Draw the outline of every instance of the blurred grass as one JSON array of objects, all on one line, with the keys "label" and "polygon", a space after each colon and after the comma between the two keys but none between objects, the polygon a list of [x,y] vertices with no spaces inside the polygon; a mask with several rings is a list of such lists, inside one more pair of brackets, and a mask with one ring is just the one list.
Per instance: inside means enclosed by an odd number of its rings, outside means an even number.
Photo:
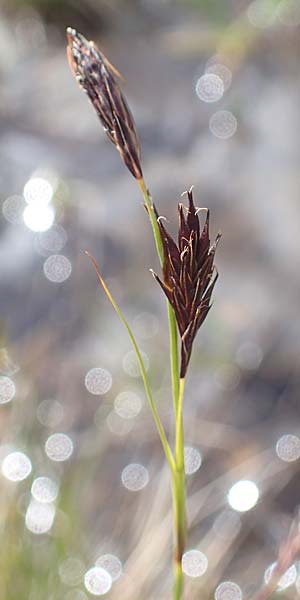
[{"label": "blurred grass", "polygon": [[[10,27],[14,28],[14,15],[31,5],[63,31],[66,22],[83,22],[90,34],[102,28],[121,28],[132,16],[131,31],[120,50],[126,60],[129,45],[139,48],[140,14],[150,32],[161,18],[161,37],[149,37],[146,61],[140,63],[154,85],[147,98],[148,109],[136,105],[142,116],[145,109],[144,139],[152,136],[147,158],[165,214],[173,215],[183,177],[201,179],[201,203],[211,203],[224,234],[221,248],[220,289],[209,325],[194,352],[192,377],[187,391],[186,416],[187,441],[200,447],[204,461],[199,473],[189,481],[190,544],[209,553],[211,569],[202,580],[187,580],[187,600],[212,598],[214,586],[224,577],[240,581],[246,589],[261,582],[264,568],[276,558],[276,549],[286,530],[295,506],[299,503],[299,465],[279,463],[273,447],[281,432],[299,428],[299,345],[297,329],[297,310],[291,300],[299,289],[290,274],[292,248],[291,221],[297,224],[298,177],[296,168],[295,193],[290,201],[288,179],[299,158],[290,149],[294,132],[276,130],[281,119],[290,117],[281,108],[273,113],[272,96],[298,88],[298,73],[291,68],[298,55],[290,32],[254,29],[243,14],[249,3],[205,1],[165,3],[156,21],[136,2],[19,1],[1,3],[11,16]],[[72,235],[68,251],[73,258],[74,275],[70,289],[56,291],[42,280],[42,260],[30,257],[28,266],[19,266],[11,248],[11,277],[2,319],[12,324],[1,341],[18,359],[22,371],[15,376],[19,395],[11,406],[1,407],[1,444],[12,443],[32,457],[36,467],[31,479],[16,485],[1,478],[0,519],[1,534],[0,563],[0,598],[4,600],[63,600],[68,590],[59,577],[59,567],[67,556],[78,556],[89,569],[98,551],[115,551],[123,562],[125,574],[109,595],[109,600],[168,600],[171,585],[170,488],[152,421],[145,407],[128,434],[110,433],[106,421],[116,392],[133,384],[122,371],[122,357],[127,348],[109,310],[98,296],[96,284],[87,264],[78,257],[85,247],[100,255],[123,303],[131,306],[133,317],[145,302],[160,318],[160,305],[144,272],[144,263],[153,261],[144,221],[134,210],[128,219],[119,200],[135,201],[133,190],[105,157],[109,155],[109,148],[83,141],[86,131],[95,132],[89,124],[66,143],[67,133],[60,123],[52,140],[59,156],[71,158],[72,168],[63,160],[61,168],[76,177],[82,168],[86,178],[76,196],[74,181],[69,204],[62,207],[60,217]],[[235,82],[236,95],[225,100],[240,111],[239,136],[225,151],[225,145],[213,146],[200,122],[208,117],[204,105],[192,121],[191,144],[182,150],[168,146],[163,133],[163,122],[154,114],[163,103],[162,90],[176,80],[172,93],[182,112],[176,112],[176,128],[183,129],[194,98],[182,95],[181,79],[191,57],[194,71],[217,46],[230,55],[242,75]],[[36,404],[53,394],[63,403],[67,417],[60,427],[74,435],[76,456],[62,468],[51,467],[62,481],[53,531],[40,538],[26,530],[19,503],[26,507],[33,478],[50,467],[42,449],[49,431],[36,420]],[[215,519],[227,506],[226,493],[233,480],[247,476],[255,478],[261,487],[263,498],[252,514],[242,516],[241,532],[223,541],[213,528]],[[170,389],[165,370],[166,332],[160,319],[160,337],[143,344],[151,360],[151,375],[155,377],[156,395],[166,427],[170,429],[169,411]],[[82,381],[88,364],[110,359],[116,381],[115,393],[97,403],[86,394]],[[41,126],[43,138],[51,128],[51,117],[46,118],[48,129],[43,130],[36,107],[23,92],[20,77],[21,101],[14,135],[16,146],[6,146],[14,157],[20,131],[26,138],[26,153],[30,154],[30,142]],[[150,484],[140,497],[120,488],[120,473],[126,461],[143,460],[151,472]],[[250,372],[235,365],[235,353],[241,341],[257,336],[265,355],[261,365]],[[37,97],[56,64],[53,57],[64,54],[63,47],[49,47],[49,59],[29,82]],[[259,119],[256,109],[269,76],[271,86],[256,130],[251,121]],[[276,176],[285,182],[280,202],[268,190]],[[54,76],[55,86],[61,86],[57,107],[64,101],[68,111],[71,96],[63,96],[63,76]],[[137,68],[130,76],[142,95],[147,87]],[[165,163],[156,146],[162,139],[169,159]],[[25,101],[34,123],[21,121]],[[10,187],[25,183],[22,167]],[[272,153],[277,144],[281,149],[280,169]],[[118,207],[103,217],[100,209],[110,204]],[[161,50],[162,68],[153,54],[156,44]],[[74,112],[72,123],[84,121],[84,113]],[[193,147],[193,133],[202,138],[200,148]],[[279,596],[295,599],[295,587]],[[166,116],[172,106],[171,94],[164,108]],[[137,240],[132,234],[139,224],[142,232]],[[94,179],[92,191],[87,181],[90,172]],[[116,350],[108,346],[109,335],[113,338]],[[33,47],[32,58],[38,60],[38,51]],[[19,72],[10,74],[11,79],[18,80]],[[243,66],[250,76],[243,80]],[[202,164],[211,180],[209,187]],[[137,263],[138,277],[131,266]],[[53,103],[51,88],[47,100]],[[271,65],[270,76],[264,65]],[[202,30],[209,21],[208,33]],[[118,225],[120,240],[115,240]]]}]

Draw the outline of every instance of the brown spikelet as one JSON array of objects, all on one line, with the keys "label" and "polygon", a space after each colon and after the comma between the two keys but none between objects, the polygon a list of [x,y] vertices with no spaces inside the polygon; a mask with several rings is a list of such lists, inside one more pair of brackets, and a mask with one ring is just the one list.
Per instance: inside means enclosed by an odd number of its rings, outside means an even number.
[{"label": "brown spikelet", "polygon": [[79,84],[87,94],[95,109],[106,133],[118,150],[124,162],[134,177],[139,180],[143,178],[140,160],[140,148],[134,120],[119,86],[118,80],[121,76],[92,41],[86,40],[84,36],[71,28],[67,28],[67,35],[68,44],[67,54],[70,67]]},{"label": "brown spikelet", "polygon": [[185,376],[196,334],[207,315],[211,306],[210,302],[212,294],[218,275],[214,265],[214,258],[217,245],[221,237],[219,233],[214,243],[210,246],[209,231],[209,210],[202,231],[200,229],[200,224],[196,208],[193,201],[192,189],[188,193],[189,206],[185,217],[183,204],[178,205],[179,219],[178,246],[166,230],[161,217],[157,218],[163,245],[164,253],[163,280],[154,273],[156,279],[162,288],[173,308],[181,338],[181,361],[180,378]]}]

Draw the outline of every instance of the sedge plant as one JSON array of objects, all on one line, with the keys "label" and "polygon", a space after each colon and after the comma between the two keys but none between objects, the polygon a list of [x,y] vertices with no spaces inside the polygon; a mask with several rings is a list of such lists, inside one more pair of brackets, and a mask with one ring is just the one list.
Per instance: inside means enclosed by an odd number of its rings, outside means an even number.
[{"label": "sedge plant", "polygon": [[140,146],[134,120],[120,87],[121,76],[92,41],[87,41],[85,37],[72,28],[67,28],[67,55],[72,72],[92,103],[107,135],[119,152],[123,161],[136,180],[142,194],[144,204],[151,224],[156,248],[162,272],[162,277],[153,272],[155,278],[166,296],[170,346],[170,366],[172,386],[175,437],[174,449],[172,448],[165,431],[155,402],[141,352],[129,324],[107,286],[94,257],[87,253],[95,268],[99,280],[105,293],[126,329],[136,355],[149,404],[171,474],[172,486],[174,530],[174,577],[173,600],[182,600],[184,583],[182,565],[182,557],[185,549],[187,525],[186,514],[186,495],[184,457],[184,436],[183,413],[185,382],[195,336],[210,310],[212,293],[218,276],[214,263],[215,252],[220,236],[211,245],[209,234],[209,212],[206,210],[206,219],[201,229],[199,218],[199,210],[194,205],[192,189],[188,192],[188,208],[184,208],[183,204],[178,205],[179,218],[178,243],[169,235],[153,202],[142,172]]}]

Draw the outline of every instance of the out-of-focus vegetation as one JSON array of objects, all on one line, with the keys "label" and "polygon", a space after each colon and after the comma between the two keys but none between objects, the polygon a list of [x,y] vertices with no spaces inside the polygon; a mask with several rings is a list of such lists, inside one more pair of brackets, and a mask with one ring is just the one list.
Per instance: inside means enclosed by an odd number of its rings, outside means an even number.
[{"label": "out-of-focus vegetation", "polygon": [[[132,600],[168,600],[171,587],[170,495],[167,471],[126,336],[105,300],[83,251],[87,249],[96,256],[101,268],[149,360],[149,374],[162,418],[172,441],[170,381],[166,360],[168,343],[163,300],[147,269],[158,268],[146,216],[134,185],[104,135],[83,94],[76,87],[66,62],[64,31],[68,24],[76,27],[99,44],[126,79],[126,90],[141,137],[145,175],[161,214],[166,215],[172,229],[181,192],[193,184],[197,205],[211,208],[214,226],[223,233],[218,259],[220,277],[211,314],[197,341],[186,393],[185,420],[190,471],[188,478],[189,549],[199,550],[202,576],[186,577],[186,599],[213,598],[224,600],[224,581],[236,584],[234,600],[245,598],[261,585],[265,570],[276,560],[279,543],[286,538],[299,502],[299,283],[296,274],[299,251],[299,6],[297,2],[263,0],[227,2],[92,2],[20,2],[2,2],[0,27],[1,127],[0,313],[1,325],[0,376],[1,496],[0,596],[5,600],[85,600],[90,596],[83,577],[98,561],[117,574],[117,559],[104,563],[103,555],[111,554],[122,562],[122,573],[105,597]],[[294,599],[300,591],[297,560],[281,585],[281,597]],[[145,468],[135,473],[140,491],[131,491],[132,482],[125,468],[135,463]],[[232,488],[248,479],[254,486]],[[50,481],[31,486],[41,476]]]}]

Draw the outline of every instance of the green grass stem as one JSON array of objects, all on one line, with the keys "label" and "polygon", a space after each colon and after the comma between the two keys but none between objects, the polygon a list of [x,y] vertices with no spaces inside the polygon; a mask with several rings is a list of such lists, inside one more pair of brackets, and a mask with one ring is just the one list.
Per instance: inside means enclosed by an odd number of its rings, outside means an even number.
[{"label": "green grass stem", "polygon": [[184,552],[186,537],[186,500],[185,479],[184,456],[184,440],[183,417],[183,403],[185,384],[185,379],[181,378],[179,384],[179,391],[178,406],[176,422],[175,457],[176,469],[173,475],[173,484],[172,489],[173,493],[174,521],[174,583],[173,596],[174,600],[182,600],[183,590],[184,581],[182,567],[182,557]]},{"label": "green grass stem", "polygon": [[[169,328],[170,354],[170,361],[171,375],[173,399],[174,413],[176,420],[178,402],[179,400],[179,371],[177,326],[174,311],[167,299],[167,308]],[[155,242],[157,252],[161,267],[163,267],[164,261],[164,255],[162,242],[158,224],[153,205],[152,199],[143,179],[139,179],[138,183],[141,190],[149,217]]]}]

